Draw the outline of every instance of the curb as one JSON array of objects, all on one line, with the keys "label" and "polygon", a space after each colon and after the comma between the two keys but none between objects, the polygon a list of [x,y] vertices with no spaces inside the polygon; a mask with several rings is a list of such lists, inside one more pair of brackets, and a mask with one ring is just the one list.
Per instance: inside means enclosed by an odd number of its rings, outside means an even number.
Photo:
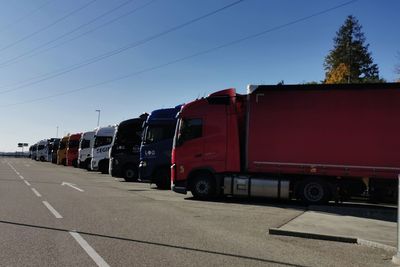
[{"label": "curb", "polygon": [[272,235],[277,235],[288,236],[304,238],[311,239],[315,239],[328,241],[332,241],[348,243],[357,243],[357,238],[352,237],[340,236],[329,235],[312,233],[306,232],[293,231],[289,230],[284,230],[276,228],[270,228],[269,230],[269,234]]},{"label": "curb", "polygon": [[372,241],[362,239],[358,238],[357,241],[358,244],[360,245],[367,246],[369,247],[382,249],[387,251],[390,252],[396,253],[397,252],[397,248],[392,246],[387,245]]},{"label": "curb", "polygon": [[397,252],[397,248],[372,241],[367,240],[354,237],[340,236],[320,234],[314,233],[294,231],[288,230],[284,230],[276,228],[269,228],[269,235],[275,235],[286,236],[297,237],[311,239],[340,242],[347,243],[351,243],[369,247],[382,249],[389,252]]}]

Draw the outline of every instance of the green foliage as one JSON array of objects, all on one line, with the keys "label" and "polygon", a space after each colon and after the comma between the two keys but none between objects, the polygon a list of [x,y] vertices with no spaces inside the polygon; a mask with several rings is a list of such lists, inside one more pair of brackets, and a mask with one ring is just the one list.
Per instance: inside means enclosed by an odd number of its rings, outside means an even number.
[{"label": "green foliage", "polygon": [[352,83],[375,82],[383,82],[379,77],[379,72],[377,64],[374,64],[371,54],[368,50],[370,44],[365,44],[365,37],[362,31],[362,27],[354,16],[349,15],[343,25],[341,26],[334,39],[334,47],[325,58],[324,66],[326,73],[325,82],[329,81],[329,83]]}]

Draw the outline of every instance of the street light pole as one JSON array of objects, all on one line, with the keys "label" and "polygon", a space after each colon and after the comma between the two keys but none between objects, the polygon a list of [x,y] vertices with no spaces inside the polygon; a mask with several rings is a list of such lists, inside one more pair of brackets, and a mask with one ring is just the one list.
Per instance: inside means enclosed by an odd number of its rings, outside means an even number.
[{"label": "street light pole", "polygon": [[100,116],[101,110],[99,110],[99,109],[94,111],[98,112],[98,118],[97,123],[97,127],[99,127],[100,120]]},{"label": "street light pole", "polygon": [[58,136],[59,126],[56,126],[56,138],[58,138]]}]

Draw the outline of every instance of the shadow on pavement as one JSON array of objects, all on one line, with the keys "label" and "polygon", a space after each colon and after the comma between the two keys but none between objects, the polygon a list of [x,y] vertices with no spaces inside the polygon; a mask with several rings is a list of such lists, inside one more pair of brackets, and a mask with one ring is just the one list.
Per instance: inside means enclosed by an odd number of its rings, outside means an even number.
[{"label": "shadow on pavement", "polygon": [[287,263],[287,262],[271,260],[260,258],[242,255],[228,253],[202,249],[188,247],[175,245],[164,243],[135,239],[105,235],[101,234],[86,232],[65,229],[52,227],[37,225],[28,224],[9,221],[0,220],[0,223],[5,224],[33,228],[47,230],[57,231],[64,232],[69,232],[67,233],[73,232],[85,235],[106,238],[117,240],[127,241],[142,244],[157,246],[178,249],[195,252],[231,257],[248,260],[274,264],[287,266],[306,267],[308,266]]},{"label": "shadow on pavement", "polygon": [[331,202],[325,205],[312,205],[308,206],[297,200],[282,200],[263,198],[265,199],[257,198],[224,197],[222,197],[212,200],[199,200],[192,197],[188,197],[184,200],[191,201],[196,201],[220,203],[237,204],[244,205],[259,206],[283,208],[307,211],[313,211],[331,214],[333,215],[350,216],[362,218],[379,220],[391,222],[397,222],[397,207],[392,205],[374,204],[358,202],[353,202],[337,203]]}]

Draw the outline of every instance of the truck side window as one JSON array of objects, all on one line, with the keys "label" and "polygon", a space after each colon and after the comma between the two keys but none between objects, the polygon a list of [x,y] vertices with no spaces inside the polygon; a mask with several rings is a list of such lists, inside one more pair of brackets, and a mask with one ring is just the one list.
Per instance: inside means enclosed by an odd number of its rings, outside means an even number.
[{"label": "truck side window", "polygon": [[201,137],[202,135],[202,119],[183,119],[181,129],[181,140],[180,140],[182,143],[186,141]]}]

